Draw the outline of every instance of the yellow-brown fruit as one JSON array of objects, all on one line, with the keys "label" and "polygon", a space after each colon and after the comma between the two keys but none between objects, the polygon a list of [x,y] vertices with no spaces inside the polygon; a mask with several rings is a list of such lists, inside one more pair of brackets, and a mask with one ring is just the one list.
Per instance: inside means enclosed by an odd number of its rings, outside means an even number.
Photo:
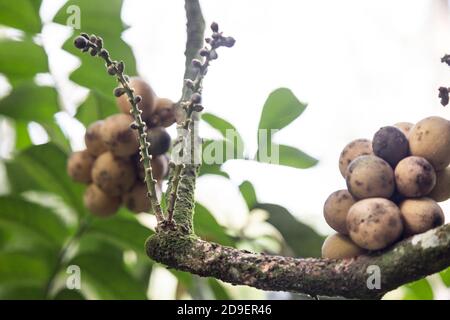
[{"label": "yellow-brown fruit", "polygon": [[138,134],[137,130],[131,129],[129,125],[134,121],[132,116],[124,114],[115,114],[106,118],[100,132],[103,141],[108,148],[115,156],[124,157],[130,156],[138,151],[139,145]]},{"label": "yellow-brown fruit", "polygon": [[436,172],[436,183],[433,189],[429,195],[428,193],[428,196],[438,202],[447,201],[450,197],[450,167],[447,167],[446,169]]},{"label": "yellow-brown fruit", "polygon": [[353,243],[351,239],[344,235],[336,233],[327,237],[324,242],[322,246],[322,258],[335,259],[341,259],[352,258],[360,255],[364,253],[364,250]]},{"label": "yellow-brown fruit", "polygon": [[410,131],[414,125],[413,123],[407,122],[399,122],[395,124],[394,123],[394,127],[396,127],[402,131],[407,138],[408,136]]},{"label": "yellow-brown fruit", "polygon": [[403,221],[405,236],[408,236],[425,232],[443,224],[445,219],[442,209],[435,201],[429,198],[419,198],[417,199],[407,199],[400,204],[400,209]]},{"label": "yellow-brown fruit", "polygon": [[339,233],[344,234],[348,234],[346,223],[346,219],[348,212],[350,208],[355,202],[355,200],[351,194],[346,190],[339,190],[332,193],[327,199],[324,205],[323,211],[325,219],[329,226]]},{"label": "yellow-brown fruit", "polygon": [[102,217],[107,217],[113,215],[119,209],[121,202],[119,197],[111,196],[102,191],[97,185],[91,184],[86,190],[83,197],[84,204],[87,209],[95,215]]},{"label": "yellow-brown fruit", "polygon": [[358,246],[368,250],[380,250],[394,243],[401,236],[403,229],[403,225],[399,208],[392,202],[386,199],[380,198],[372,198],[359,201],[350,208],[347,218],[347,226],[350,237]]},{"label": "yellow-brown fruit", "polygon": [[85,135],[85,141],[86,147],[89,153],[96,157],[103,153],[107,151],[107,148],[102,139],[101,134],[101,129],[103,125],[104,121],[100,120],[91,124],[87,129]]},{"label": "yellow-brown fruit", "polygon": [[165,98],[156,98],[155,108],[149,120],[149,127],[155,127],[159,126],[168,127],[175,123],[176,118],[175,117],[175,105],[173,101],[169,99]]},{"label": "yellow-brown fruit", "polygon": [[136,179],[136,173],[131,161],[121,158],[116,157],[110,152],[106,152],[99,156],[94,163],[92,171],[92,178],[95,184],[106,193],[111,196],[119,196],[131,189]]},{"label": "yellow-brown fruit", "polygon": [[358,157],[364,155],[373,155],[372,146],[372,141],[365,139],[357,139],[347,144],[343,150],[340,155],[339,162],[339,168],[341,175],[345,178],[347,168],[352,161]]},{"label": "yellow-brown fruit", "polygon": [[67,162],[67,173],[74,181],[82,183],[90,183],[92,180],[91,176],[91,172],[95,159],[87,150],[82,150],[84,151],[75,152],[70,156]]},{"label": "yellow-brown fruit", "polygon": [[398,192],[407,197],[420,197],[429,194],[434,187],[436,182],[436,173],[432,166],[425,158],[414,156],[410,156],[400,161],[395,169],[395,179]]},{"label": "yellow-brown fruit", "polygon": [[[132,77],[129,82],[129,86],[134,89],[135,95],[139,95],[142,97],[142,101],[138,105],[140,110],[142,110],[142,117],[146,122],[150,119],[151,115],[154,110],[155,106],[155,101],[156,97],[154,92],[150,85],[141,78],[137,77]],[[116,100],[120,111],[128,115],[130,114],[131,106],[127,94],[124,94],[119,97]]]},{"label": "yellow-brown fruit", "polygon": [[446,168],[450,163],[450,122],[444,118],[433,116],[424,119],[418,122],[411,130],[409,136],[410,151],[411,155],[423,157],[429,161],[436,171]]},{"label": "yellow-brown fruit", "polygon": [[376,156],[370,155],[363,155],[365,156],[360,156],[351,162],[347,169],[346,180],[348,191],[357,199],[362,199],[375,197],[390,198],[394,191],[395,187],[393,170],[386,161]]},{"label": "yellow-brown fruit", "polygon": [[150,200],[147,195],[147,187],[145,183],[141,182],[137,182],[132,188],[129,192],[125,193],[123,197],[123,202],[126,207],[131,211],[136,213],[145,212],[149,212],[151,205]]}]

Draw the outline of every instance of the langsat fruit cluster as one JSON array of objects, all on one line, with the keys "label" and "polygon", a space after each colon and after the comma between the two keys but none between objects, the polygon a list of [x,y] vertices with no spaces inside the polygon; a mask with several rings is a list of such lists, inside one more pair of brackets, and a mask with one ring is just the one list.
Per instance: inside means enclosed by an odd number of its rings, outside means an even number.
[{"label": "langsat fruit cluster", "polygon": [[[147,196],[147,189],[144,180],[144,172],[142,163],[140,162],[138,134],[136,130],[131,129],[130,126],[134,120],[130,113],[131,106],[126,95],[122,95],[116,99],[120,113],[112,115],[103,120],[96,121],[87,128],[85,136],[86,149],[72,154],[68,160],[67,167],[68,174],[74,181],[88,185],[84,195],[84,205],[92,214],[103,217],[113,215],[123,203],[129,210],[137,213],[150,211],[150,202]],[[157,189],[161,194],[161,185],[168,172],[169,164],[169,159],[166,154],[171,146],[171,139],[165,128],[175,123],[175,106],[171,100],[157,97],[151,87],[143,80],[139,78],[131,78],[129,86],[134,89],[135,94],[143,97],[139,107],[142,111],[142,117],[148,128],[149,152],[152,157],[151,163],[153,176],[157,181]]]},{"label": "langsat fruit cluster", "polygon": [[372,251],[381,250],[388,247],[406,237],[425,232],[444,223],[444,214],[438,203],[450,199],[450,121],[439,117],[428,117],[415,124],[404,122],[389,126],[383,127],[376,132],[372,140],[362,139],[355,140],[346,145],[339,158],[339,169],[346,182],[347,189],[335,191],[329,196],[324,205],[324,217],[329,226],[337,232],[326,239],[322,248],[322,257],[337,259],[354,257]]}]

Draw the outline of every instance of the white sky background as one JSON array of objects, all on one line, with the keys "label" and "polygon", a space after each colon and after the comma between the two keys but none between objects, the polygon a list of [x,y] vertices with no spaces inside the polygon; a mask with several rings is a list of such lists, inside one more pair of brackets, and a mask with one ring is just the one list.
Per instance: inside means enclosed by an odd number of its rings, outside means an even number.
[{"label": "white sky background", "polygon": [[[450,110],[441,107],[437,98],[437,88],[441,85],[450,85],[450,69],[440,62],[440,57],[450,51],[449,32],[449,11],[444,0],[414,1],[340,1],[222,0],[210,1],[202,0],[201,4],[208,25],[216,20],[224,32],[237,40],[234,48],[220,50],[218,60],[214,61],[205,80],[203,101],[207,111],[222,117],[235,125],[243,137],[250,155],[256,151],[256,132],[263,103],[272,90],[282,86],[290,88],[300,100],[309,103],[308,107],[301,117],[277,135],[277,142],[294,146],[319,159],[319,164],[311,169],[301,170],[242,161],[233,161],[226,164],[224,169],[231,175],[232,183],[220,177],[201,177],[198,188],[198,199],[215,213],[223,223],[237,223],[246,213],[245,205],[235,186],[246,178],[254,184],[260,201],[277,203],[286,207],[301,220],[310,224],[323,233],[330,233],[331,229],[325,224],[322,214],[323,203],[330,193],[345,186],[337,165],[339,155],[342,149],[350,140],[363,137],[370,138],[379,127],[401,121],[415,122],[427,116],[436,114],[450,119]],[[140,74],[150,82],[159,96],[178,99],[181,89],[184,62],[185,20],[183,3],[179,0],[151,1],[126,0],[123,18],[130,27],[124,34],[124,38],[134,49]],[[77,59],[61,50],[60,46],[70,33],[66,27],[50,24],[44,30],[45,44],[50,56],[52,70],[65,98],[67,109],[73,114],[75,102],[81,102],[86,91],[67,81],[67,74],[78,65]],[[83,129],[62,115],[62,123],[67,125],[74,147],[78,149],[83,147]],[[64,1],[45,0],[41,15],[49,20]],[[445,210],[449,213],[450,205],[444,204]],[[205,128],[204,134],[212,133]]]}]

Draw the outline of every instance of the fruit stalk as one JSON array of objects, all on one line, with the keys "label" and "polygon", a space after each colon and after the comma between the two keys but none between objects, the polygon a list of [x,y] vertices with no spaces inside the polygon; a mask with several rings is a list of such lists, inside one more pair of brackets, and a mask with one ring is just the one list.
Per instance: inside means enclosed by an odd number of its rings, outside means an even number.
[{"label": "fruit stalk", "polygon": [[158,200],[156,190],[156,181],[153,177],[151,165],[151,157],[148,151],[150,144],[147,140],[146,125],[141,116],[142,112],[137,105],[141,102],[142,98],[135,95],[133,90],[129,85],[128,77],[124,73],[125,67],[123,61],[118,62],[111,59],[109,52],[103,48],[103,39],[94,35],[81,34],[74,41],[75,46],[85,52],[89,51],[92,56],[98,55],[105,61],[108,73],[113,76],[116,76],[117,80],[122,86],[115,89],[113,93],[117,96],[126,94],[132,107],[130,111],[134,119],[131,128],[137,130],[139,134],[140,155],[140,159],[143,164],[145,173],[145,183],[146,183],[152,211],[154,213],[158,223],[162,222],[164,219],[162,212],[161,206]]}]

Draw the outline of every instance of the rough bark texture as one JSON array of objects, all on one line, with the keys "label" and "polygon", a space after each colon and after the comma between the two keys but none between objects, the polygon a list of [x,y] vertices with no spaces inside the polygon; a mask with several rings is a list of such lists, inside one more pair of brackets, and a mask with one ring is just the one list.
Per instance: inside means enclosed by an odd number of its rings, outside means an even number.
[{"label": "rough bark texture", "polygon": [[[173,268],[202,276],[214,277],[223,281],[238,285],[246,285],[265,290],[298,292],[315,296],[340,296],[348,298],[377,299],[387,292],[396,288],[401,285],[424,277],[444,269],[450,265],[450,224],[443,226],[400,242],[387,251],[369,256],[361,256],[354,259],[337,260],[306,258],[296,258],[256,254],[200,240],[195,236],[172,230],[168,231],[162,230],[147,240],[146,245],[147,254],[154,260]],[[376,266],[380,268],[380,289],[368,289],[367,282],[372,273],[368,273],[368,266]]]}]

